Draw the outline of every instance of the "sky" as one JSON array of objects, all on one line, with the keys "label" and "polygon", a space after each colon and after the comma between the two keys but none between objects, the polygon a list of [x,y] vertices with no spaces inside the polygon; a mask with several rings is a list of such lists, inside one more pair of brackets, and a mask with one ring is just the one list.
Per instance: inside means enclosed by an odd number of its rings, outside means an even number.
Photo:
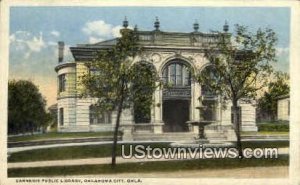
[{"label": "sky", "polygon": [[48,106],[56,103],[57,85],[57,76],[54,68],[57,64],[57,41],[64,41],[66,46],[65,57],[65,61],[72,61],[73,57],[67,48],[76,44],[89,43],[93,43],[113,38],[119,36],[119,31],[125,16],[127,17],[130,27],[137,25],[139,30],[154,30],[153,24],[156,16],[160,21],[160,30],[164,31],[187,32],[193,32],[193,23],[197,20],[200,26],[199,31],[206,32],[221,30],[226,20],[230,27],[228,32],[232,32],[235,24],[248,26],[250,31],[255,31],[259,28],[270,28],[274,30],[278,38],[278,43],[276,47],[278,61],[274,68],[285,72],[289,71],[290,18],[290,9],[285,7],[276,7],[272,8],[256,7],[194,7],[11,7],[10,12],[10,44],[9,67],[9,79],[21,79],[30,80],[36,84],[45,98]]}]

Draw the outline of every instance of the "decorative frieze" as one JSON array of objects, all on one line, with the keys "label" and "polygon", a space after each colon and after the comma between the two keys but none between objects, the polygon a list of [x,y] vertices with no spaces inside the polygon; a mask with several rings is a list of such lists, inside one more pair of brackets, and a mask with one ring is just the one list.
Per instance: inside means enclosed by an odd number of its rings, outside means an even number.
[{"label": "decorative frieze", "polygon": [[171,88],[163,89],[163,100],[174,99],[188,99],[188,101],[191,97],[191,91],[190,87],[186,88]]}]

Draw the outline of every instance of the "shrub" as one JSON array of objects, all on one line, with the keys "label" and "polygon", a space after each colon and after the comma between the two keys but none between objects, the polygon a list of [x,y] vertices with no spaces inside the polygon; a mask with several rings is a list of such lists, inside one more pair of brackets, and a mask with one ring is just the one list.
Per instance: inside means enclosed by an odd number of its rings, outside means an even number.
[{"label": "shrub", "polygon": [[288,132],[289,130],[289,124],[288,124],[285,122],[274,122],[272,123],[264,123],[258,124],[258,131],[269,131],[284,132]]}]

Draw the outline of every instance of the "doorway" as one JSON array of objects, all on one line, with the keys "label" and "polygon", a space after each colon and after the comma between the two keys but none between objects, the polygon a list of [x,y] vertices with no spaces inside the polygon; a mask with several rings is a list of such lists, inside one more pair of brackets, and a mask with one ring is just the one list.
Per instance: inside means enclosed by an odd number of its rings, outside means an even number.
[{"label": "doorway", "polygon": [[165,100],[163,103],[163,120],[165,124],[164,127],[164,132],[186,132],[190,130],[188,130],[188,126],[186,123],[189,119],[189,110],[190,102],[187,100]]}]

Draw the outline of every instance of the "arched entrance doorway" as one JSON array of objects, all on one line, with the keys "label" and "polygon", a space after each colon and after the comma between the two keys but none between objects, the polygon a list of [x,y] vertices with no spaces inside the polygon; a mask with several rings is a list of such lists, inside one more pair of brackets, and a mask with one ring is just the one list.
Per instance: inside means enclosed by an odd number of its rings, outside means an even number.
[{"label": "arched entrance doorway", "polygon": [[189,119],[190,112],[191,94],[191,74],[190,69],[191,69],[190,65],[186,62],[180,59],[176,59],[167,63],[163,69],[162,74],[164,84],[163,95],[163,118],[164,124],[163,132],[183,132],[188,131],[188,127],[186,123]]}]

